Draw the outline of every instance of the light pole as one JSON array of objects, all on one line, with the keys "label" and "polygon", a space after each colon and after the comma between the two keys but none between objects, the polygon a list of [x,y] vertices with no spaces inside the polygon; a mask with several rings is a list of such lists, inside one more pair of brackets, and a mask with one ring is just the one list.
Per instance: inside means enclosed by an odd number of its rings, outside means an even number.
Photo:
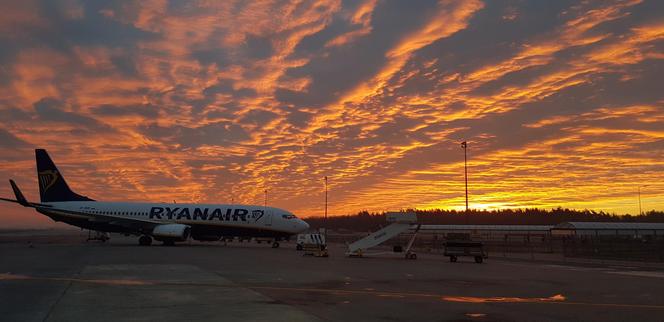
[{"label": "light pole", "polygon": [[325,232],[324,230],[325,244],[327,241],[327,231],[328,225],[327,225],[328,205],[328,177],[326,176],[324,177],[325,193],[325,197],[324,216],[324,224]]},{"label": "light pole", "polygon": [[268,191],[266,188],[264,191],[264,206],[266,209],[267,205]]},{"label": "light pole", "polygon": [[469,222],[468,213],[469,209],[468,196],[468,182],[467,161],[467,143],[468,142],[464,141],[461,144],[462,149],[463,147],[464,153],[464,167],[465,187],[465,201],[466,215],[466,219],[467,225]]},{"label": "light pole", "polygon": [[639,185],[638,188],[638,197],[639,211],[639,215],[643,215],[642,209],[641,196],[641,188],[643,187],[647,187],[647,185],[642,185],[644,186]]}]

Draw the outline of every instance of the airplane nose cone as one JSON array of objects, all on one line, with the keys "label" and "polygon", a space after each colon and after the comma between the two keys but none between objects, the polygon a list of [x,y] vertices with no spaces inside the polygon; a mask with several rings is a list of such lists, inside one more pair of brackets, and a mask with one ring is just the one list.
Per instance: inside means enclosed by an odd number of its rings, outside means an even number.
[{"label": "airplane nose cone", "polygon": [[309,229],[310,225],[304,221],[301,221],[301,231],[305,231]]}]

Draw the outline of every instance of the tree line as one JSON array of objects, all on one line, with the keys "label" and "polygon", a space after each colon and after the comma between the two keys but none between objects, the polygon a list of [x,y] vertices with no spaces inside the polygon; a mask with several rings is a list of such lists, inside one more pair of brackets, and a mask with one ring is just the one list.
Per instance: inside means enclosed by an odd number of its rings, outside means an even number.
[{"label": "tree line", "polygon": [[[641,215],[619,215],[602,211],[569,209],[565,208],[546,209],[530,208],[522,209],[476,210],[463,211],[439,209],[427,210],[410,209],[405,211],[416,212],[419,224],[460,224],[483,225],[554,225],[564,222],[582,221],[609,222],[664,222],[664,211],[649,211]],[[371,231],[388,224],[385,217],[385,213],[371,213],[367,211],[361,211],[356,214],[340,216],[329,216],[326,223],[323,217],[311,217],[306,219],[312,228],[327,227],[332,230]]]}]

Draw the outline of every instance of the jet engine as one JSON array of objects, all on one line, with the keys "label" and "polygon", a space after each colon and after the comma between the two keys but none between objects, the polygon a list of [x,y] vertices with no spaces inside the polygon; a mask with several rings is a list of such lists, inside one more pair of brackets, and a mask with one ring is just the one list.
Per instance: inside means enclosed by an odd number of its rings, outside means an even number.
[{"label": "jet engine", "polygon": [[187,225],[181,224],[163,224],[155,227],[153,230],[152,234],[155,239],[159,240],[182,241],[186,241],[189,237],[191,228]]}]

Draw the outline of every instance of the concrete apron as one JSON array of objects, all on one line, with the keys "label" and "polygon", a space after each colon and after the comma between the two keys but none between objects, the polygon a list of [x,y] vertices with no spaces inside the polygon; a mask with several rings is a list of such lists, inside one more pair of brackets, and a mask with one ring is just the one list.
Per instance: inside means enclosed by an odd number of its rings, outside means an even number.
[{"label": "concrete apron", "polygon": [[63,280],[70,283],[49,314],[46,321],[220,321],[319,321],[316,317],[290,306],[279,302],[248,289],[236,285],[227,279],[191,265],[105,265],[101,266],[86,266],[79,277]]}]

